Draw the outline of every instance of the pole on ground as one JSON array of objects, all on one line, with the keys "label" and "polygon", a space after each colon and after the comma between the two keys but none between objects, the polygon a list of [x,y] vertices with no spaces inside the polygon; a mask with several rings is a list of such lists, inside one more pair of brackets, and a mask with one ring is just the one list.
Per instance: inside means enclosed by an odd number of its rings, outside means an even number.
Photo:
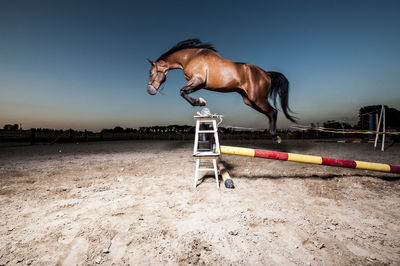
[{"label": "pole on ground", "polygon": [[225,187],[228,188],[234,188],[234,183],[225,167],[224,166],[221,162],[218,162],[218,169],[221,176],[224,182]]},{"label": "pole on ground", "polygon": [[307,155],[291,153],[278,152],[265,150],[245,148],[229,146],[221,146],[220,150],[222,154],[241,155],[241,156],[258,157],[265,158],[298,162],[305,163],[324,165],[336,166],[340,167],[353,168],[376,171],[396,173],[400,173],[400,165],[393,165],[380,163],[366,162],[362,161],[346,160],[341,159],[329,158],[318,156]]}]

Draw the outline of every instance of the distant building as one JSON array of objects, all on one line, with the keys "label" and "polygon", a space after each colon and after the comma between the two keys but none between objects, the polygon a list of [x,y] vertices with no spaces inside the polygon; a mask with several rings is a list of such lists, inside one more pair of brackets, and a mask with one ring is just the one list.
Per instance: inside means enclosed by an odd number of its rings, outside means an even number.
[{"label": "distant building", "polygon": [[[382,105],[370,105],[372,106],[367,106],[360,108],[359,115],[359,120],[357,126],[360,129],[368,130],[371,129],[371,123],[374,131],[378,122],[380,113],[381,111]],[[400,111],[394,108],[390,108],[384,105],[386,114],[385,119],[386,129],[400,130]]]}]

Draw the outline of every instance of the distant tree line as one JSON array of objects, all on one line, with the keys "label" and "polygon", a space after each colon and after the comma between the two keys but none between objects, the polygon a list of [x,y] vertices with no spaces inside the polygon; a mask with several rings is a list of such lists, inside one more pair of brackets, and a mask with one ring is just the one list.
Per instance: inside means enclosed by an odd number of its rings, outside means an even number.
[{"label": "distant tree line", "polygon": [[[47,136],[48,139],[55,138],[65,138],[72,140],[77,138],[93,140],[98,139],[102,140],[111,139],[140,139],[157,136],[161,138],[165,138],[172,139],[176,137],[182,139],[189,138],[195,134],[195,127],[188,125],[153,126],[134,128],[125,128],[118,126],[108,129],[103,129],[99,132],[94,132],[86,130],[82,131],[70,129],[66,130],[51,129],[45,128],[32,128],[30,134],[26,133],[19,124],[6,124],[0,132],[4,132],[0,135],[0,139],[12,139],[25,138],[36,138],[39,136]],[[381,110],[381,105],[373,105],[360,108],[359,113],[359,121],[354,125],[334,120],[329,120],[322,123],[323,127],[327,128],[342,129],[369,129],[370,120],[374,118],[374,126]],[[220,127],[218,129],[221,137],[226,136],[226,137],[233,136],[247,138],[265,138],[269,136],[268,129],[256,131],[252,129],[228,127]],[[288,129],[278,131],[279,134],[291,138],[338,137],[337,133],[319,132],[311,129],[305,131]],[[386,118],[386,129],[400,131],[400,112],[396,109],[385,106]],[[360,134],[355,135],[346,134],[346,136],[365,137]],[[315,123],[311,123],[311,128],[316,127]]]},{"label": "distant tree line", "polygon": [[112,129],[103,129],[99,132],[104,133],[129,133],[150,134],[157,134],[172,133],[176,134],[187,133],[194,133],[196,129],[192,126],[184,125],[183,126],[179,125],[170,125],[168,126],[157,126],[141,127],[137,129],[129,128],[125,128],[125,129],[119,126],[117,126]]},{"label": "distant tree line", "polygon": [[17,124],[12,124],[14,125],[10,124],[6,124],[5,126],[4,124],[3,130],[10,131],[14,131],[19,130],[21,129],[19,125]]}]

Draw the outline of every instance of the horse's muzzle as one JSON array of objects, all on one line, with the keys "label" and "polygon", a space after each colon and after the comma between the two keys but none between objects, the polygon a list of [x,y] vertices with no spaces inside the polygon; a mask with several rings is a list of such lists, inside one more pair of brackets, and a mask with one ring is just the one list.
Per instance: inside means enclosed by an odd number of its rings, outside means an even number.
[{"label": "horse's muzzle", "polygon": [[147,92],[151,95],[155,95],[157,93],[157,89],[153,86],[152,85],[148,85],[147,88]]}]

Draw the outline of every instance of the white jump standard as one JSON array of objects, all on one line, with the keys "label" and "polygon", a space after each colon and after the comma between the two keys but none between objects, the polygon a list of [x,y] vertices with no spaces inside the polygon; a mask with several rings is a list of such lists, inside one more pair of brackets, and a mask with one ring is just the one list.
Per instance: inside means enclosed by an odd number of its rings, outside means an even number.
[{"label": "white jump standard", "polygon": [[[199,177],[199,173],[205,171],[212,172],[214,173],[217,185],[217,189],[219,187],[218,171],[222,175],[226,188],[233,188],[233,181],[229,177],[229,175],[226,170],[223,166],[221,162],[217,163],[220,153],[220,148],[218,134],[218,130],[217,119],[221,117],[220,115],[212,115],[208,108],[203,108],[200,114],[193,117],[196,121],[196,128],[194,145],[193,156],[196,157],[196,165],[194,181],[194,187],[196,188],[198,183]],[[210,166],[210,161],[212,162],[212,166],[201,168],[205,162],[208,162]]]}]

